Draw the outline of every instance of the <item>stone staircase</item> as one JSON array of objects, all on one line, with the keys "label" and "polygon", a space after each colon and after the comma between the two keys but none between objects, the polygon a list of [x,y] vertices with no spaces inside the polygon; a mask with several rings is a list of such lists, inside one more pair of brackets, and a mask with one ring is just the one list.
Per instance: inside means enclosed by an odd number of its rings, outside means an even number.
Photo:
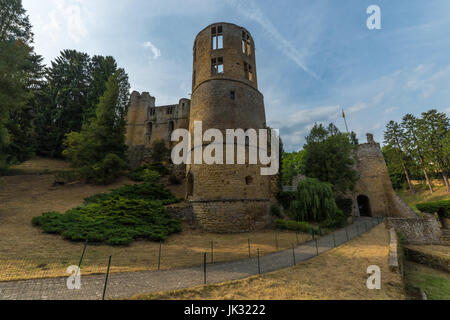
[{"label": "stone staircase", "polygon": [[442,229],[441,244],[444,245],[450,246],[450,229]]}]

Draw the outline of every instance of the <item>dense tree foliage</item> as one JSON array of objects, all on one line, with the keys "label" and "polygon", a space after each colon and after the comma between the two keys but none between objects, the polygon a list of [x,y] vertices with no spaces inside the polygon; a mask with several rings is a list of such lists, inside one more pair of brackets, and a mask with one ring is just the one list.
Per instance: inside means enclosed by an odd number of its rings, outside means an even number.
[{"label": "dense tree foliage", "polygon": [[351,135],[342,133],[332,123],[326,128],[321,125],[316,124],[306,139],[304,150],[302,171],[307,177],[316,178],[323,182],[331,183],[335,191],[341,192],[345,192],[353,189],[358,178],[357,172],[354,167],[355,163],[354,157],[355,145]]},{"label": "dense tree foliage", "polygon": [[[33,35],[31,31],[31,25],[20,0],[0,0],[0,171],[16,158],[10,153],[17,144],[13,133],[9,132],[8,127],[13,127],[12,123],[16,117],[20,119],[22,114],[27,113],[26,108],[28,102],[32,96],[30,90],[31,79],[33,79],[33,74],[32,61],[40,59],[34,54],[32,46],[33,40]],[[19,123],[15,125],[21,129],[21,125],[26,125],[26,123]]]},{"label": "dense tree foliage", "polygon": [[120,173],[120,171],[126,167],[125,156],[126,149],[125,140],[125,136],[126,124],[123,116],[126,112],[126,106],[122,104],[120,100],[121,90],[120,86],[123,79],[126,75],[121,71],[116,71],[109,79],[106,85],[106,90],[99,103],[96,109],[96,116],[83,126],[81,132],[74,131],[67,135],[65,142],[66,148],[63,153],[79,171],[82,177],[97,183],[109,183],[115,180]]},{"label": "dense tree foliage", "polygon": [[283,153],[282,158],[281,175],[282,185],[291,185],[295,177],[301,174],[302,167],[303,163],[303,160],[305,153],[304,149],[303,151],[288,153]]},{"label": "dense tree foliage", "polygon": [[439,113],[437,110],[433,109],[425,112],[418,118],[410,114],[405,115],[402,120],[401,125],[393,121],[388,123],[385,133],[385,142],[386,146],[384,152],[390,174],[394,185],[398,187],[398,179],[402,176],[399,171],[400,166],[412,193],[415,193],[409,178],[411,174],[416,178],[424,178],[432,194],[433,186],[431,180],[439,174],[450,193],[450,186],[448,180],[448,173],[450,169],[449,144],[449,135],[450,119],[443,113]]},{"label": "dense tree foliage", "polygon": [[[124,70],[119,68],[113,57],[93,56],[73,50],[63,50],[47,69],[44,65],[42,57],[35,54],[32,46],[33,40],[32,27],[20,0],[0,0],[0,171],[10,164],[22,162],[37,154],[53,157],[62,157],[66,135],[70,134],[75,144],[76,134],[88,127],[92,130],[95,121],[98,133],[103,130],[103,134],[98,134],[94,149],[83,156],[92,160],[105,161],[104,166],[98,166],[98,173],[108,165],[120,167],[124,156],[123,136],[125,132],[125,122],[130,88],[127,75]],[[108,108],[104,102],[101,108],[97,108],[107,88],[107,82],[114,74],[116,85],[115,93],[109,96]],[[72,160],[76,159],[73,149],[69,154]],[[101,135],[111,135],[112,136],[100,138]],[[99,156],[91,157],[97,151]]]}]

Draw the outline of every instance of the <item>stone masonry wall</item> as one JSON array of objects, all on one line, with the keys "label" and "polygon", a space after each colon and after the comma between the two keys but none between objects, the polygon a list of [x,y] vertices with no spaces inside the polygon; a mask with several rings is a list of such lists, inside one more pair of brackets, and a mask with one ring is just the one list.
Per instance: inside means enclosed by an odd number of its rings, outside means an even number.
[{"label": "stone masonry wall", "polygon": [[406,239],[407,244],[424,245],[440,245],[441,231],[440,226],[438,222],[435,218],[431,216],[432,217],[420,218],[388,218],[386,224],[388,228],[395,228],[396,231],[404,235]]}]

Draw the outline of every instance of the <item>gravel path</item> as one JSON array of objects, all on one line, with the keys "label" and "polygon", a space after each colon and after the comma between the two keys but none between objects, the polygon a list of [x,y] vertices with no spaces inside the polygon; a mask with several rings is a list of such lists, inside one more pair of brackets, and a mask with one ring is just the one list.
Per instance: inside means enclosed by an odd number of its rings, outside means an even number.
[{"label": "gravel path", "polygon": [[[193,287],[204,284],[204,277],[203,266],[162,271],[148,271],[128,273],[114,273],[109,276],[106,295],[106,299],[128,298],[134,295]],[[0,282],[0,300],[97,300],[102,298],[105,279],[105,274],[97,275],[81,276],[81,290],[68,290],[66,284],[67,278],[38,279],[21,281],[5,282]],[[321,238],[317,242],[313,241],[301,245],[295,248],[295,262],[305,261],[347,242],[347,239],[355,238],[378,225],[378,220],[374,218],[359,218],[355,223],[346,229],[342,229]],[[241,279],[258,274],[258,259],[256,258],[207,265],[207,284]],[[293,266],[294,262],[294,250],[288,250],[262,256],[259,263],[261,274]]]}]

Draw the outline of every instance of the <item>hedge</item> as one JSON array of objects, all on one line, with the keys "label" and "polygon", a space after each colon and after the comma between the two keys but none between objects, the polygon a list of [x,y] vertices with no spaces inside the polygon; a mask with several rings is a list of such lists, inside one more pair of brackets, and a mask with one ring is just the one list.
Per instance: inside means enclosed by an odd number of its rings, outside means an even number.
[{"label": "hedge", "polygon": [[417,204],[416,206],[418,210],[419,210],[423,213],[430,213],[432,214],[437,213],[441,216],[448,218],[450,218],[450,200],[443,200],[439,201],[432,202]]},{"label": "hedge", "polygon": [[275,219],[275,226],[277,229],[284,230],[297,231],[306,233],[310,233],[312,229],[317,235],[319,233],[318,229],[310,225],[309,223],[305,222],[289,221],[281,219],[277,219],[276,221]]}]

